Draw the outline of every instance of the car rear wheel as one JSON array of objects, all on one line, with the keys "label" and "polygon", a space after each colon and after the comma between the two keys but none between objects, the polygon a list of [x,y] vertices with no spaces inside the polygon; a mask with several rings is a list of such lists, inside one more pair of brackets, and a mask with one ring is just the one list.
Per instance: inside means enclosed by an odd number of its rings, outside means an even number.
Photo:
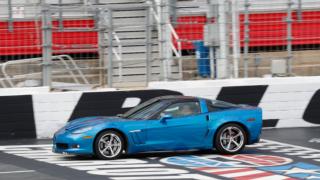
[{"label": "car rear wheel", "polygon": [[237,124],[227,124],[222,127],[221,127],[217,133],[215,140],[215,144],[216,148],[220,153],[225,154],[235,154],[241,151],[245,146],[247,138],[247,135],[245,131],[242,127]]},{"label": "car rear wheel", "polygon": [[100,159],[110,160],[111,159],[115,159],[121,156],[124,148],[124,141],[122,135],[115,131],[110,130],[100,133],[99,135],[96,139],[94,149],[95,147],[95,152],[96,156]]}]

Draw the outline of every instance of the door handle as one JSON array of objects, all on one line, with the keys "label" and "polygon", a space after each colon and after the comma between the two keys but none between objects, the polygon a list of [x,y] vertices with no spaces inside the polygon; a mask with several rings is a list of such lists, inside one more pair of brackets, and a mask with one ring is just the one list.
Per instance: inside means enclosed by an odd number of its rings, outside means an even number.
[{"label": "door handle", "polygon": [[206,121],[209,121],[210,120],[209,115],[206,115]]}]

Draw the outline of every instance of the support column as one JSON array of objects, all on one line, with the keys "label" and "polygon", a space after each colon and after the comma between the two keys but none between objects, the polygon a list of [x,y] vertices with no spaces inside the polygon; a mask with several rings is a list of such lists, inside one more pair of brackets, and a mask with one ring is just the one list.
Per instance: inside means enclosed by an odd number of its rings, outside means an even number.
[{"label": "support column", "polygon": [[8,26],[9,32],[12,32],[13,30],[13,19],[12,4],[12,0],[8,0]]},{"label": "support column", "polygon": [[96,10],[98,14],[97,17],[98,22],[95,23],[98,30],[98,38],[99,56],[99,83],[101,87],[103,87],[105,86],[107,81],[106,78],[106,74],[105,76],[106,71],[105,66],[106,68],[105,62],[106,57],[105,48],[106,48],[105,43],[105,34],[104,36],[106,29],[104,25],[103,24],[105,23],[101,22],[105,19],[102,17],[104,14],[104,12]]},{"label": "support column", "polygon": [[108,64],[107,70],[108,70],[107,76],[108,74],[107,80],[107,84],[109,88],[112,88],[113,86],[113,50],[112,52],[113,44],[113,29],[112,14],[112,9],[108,9],[107,13],[108,23],[108,58],[106,63],[105,61],[105,65]]},{"label": "support column", "polygon": [[220,48],[220,54],[219,58],[217,62],[217,68],[218,66],[217,72],[218,70],[217,75],[219,79],[229,78],[230,73],[229,72],[229,65],[228,58],[229,52],[228,39],[229,35],[227,29],[227,25],[226,6],[226,1],[224,0],[219,0],[219,13],[218,18],[219,28]]},{"label": "support column", "polygon": [[292,7],[293,3],[292,0],[288,0],[287,16],[286,20],[287,26],[287,63],[286,61],[287,69],[287,74],[290,75],[292,74],[292,38],[293,40],[292,35]]},{"label": "support column", "polygon": [[218,16],[217,20],[219,32],[219,48],[217,48],[217,59],[216,64],[217,70],[216,74],[218,79],[223,79],[228,78],[230,77],[229,62],[228,58],[229,54],[229,37],[227,25],[227,15],[226,13],[227,9],[227,5],[225,0],[209,0],[209,4],[218,4]]},{"label": "support column", "polygon": [[171,32],[169,27],[168,26],[170,22],[169,9],[169,5],[167,1],[165,0],[159,0],[158,3],[159,26],[158,33],[159,31],[159,43],[160,41],[159,50],[159,55],[161,64],[162,72],[162,76],[164,81],[168,81],[169,80],[169,76],[171,73],[171,68],[170,64],[172,59],[172,50],[170,46],[171,40]]},{"label": "support column", "polygon": [[150,80],[151,80],[152,66],[150,63],[150,62],[152,58],[152,38],[151,36],[152,32],[151,30],[152,26],[151,17],[152,17],[150,8],[148,7],[146,10],[146,20],[145,18],[146,24],[146,85],[147,87]]},{"label": "support column", "polygon": [[238,78],[239,76],[239,68],[240,50],[240,32],[239,27],[240,29],[239,21],[238,2],[237,0],[233,0],[231,1],[232,5],[232,39],[233,61],[233,76],[234,78]]},{"label": "support column", "polygon": [[249,7],[250,5],[248,0],[245,0],[245,5],[244,3],[245,8],[244,15],[244,56],[243,60],[244,76],[246,79],[248,76],[248,59],[249,43],[250,39],[249,38],[249,22]]},{"label": "support column", "polygon": [[50,10],[50,6],[47,4],[43,4],[42,7],[42,62],[43,60],[42,67],[42,85],[51,87],[52,75],[51,77],[52,53],[52,22]]}]

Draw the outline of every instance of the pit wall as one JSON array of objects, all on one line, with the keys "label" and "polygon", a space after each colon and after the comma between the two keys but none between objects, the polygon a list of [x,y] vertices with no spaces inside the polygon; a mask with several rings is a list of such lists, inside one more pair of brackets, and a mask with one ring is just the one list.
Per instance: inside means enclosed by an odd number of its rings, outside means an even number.
[{"label": "pit wall", "polygon": [[78,92],[50,92],[48,87],[36,88],[0,89],[0,139],[29,138],[51,138],[54,132],[63,126],[67,122],[80,117],[91,116],[111,116],[123,113],[133,107],[151,98],[164,95],[188,95],[223,100],[240,104],[248,104],[261,107],[263,110],[264,128],[300,127],[320,126],[320,113],[318,112],[320,108],[320,77],[291,77],[289,78],[264,78],[240,79],[218,80],[209,80],[165,82],[152,82],[146,90],[119,91],[113,90],[107,90]]}]

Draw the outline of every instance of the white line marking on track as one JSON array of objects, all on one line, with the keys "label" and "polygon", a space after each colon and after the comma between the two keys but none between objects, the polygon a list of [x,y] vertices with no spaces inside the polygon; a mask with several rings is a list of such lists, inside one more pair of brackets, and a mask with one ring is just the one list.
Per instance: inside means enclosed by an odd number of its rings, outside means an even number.
[{"label": "white line marking on track", "polygon": [[306,147],[296,145],[285,143],[280,142],[276,141],[263,139],[263,141],[269,142],[270,143],[281,144],[287,146],[296,147],[296,148],[308,150],[313,151],[320,152],[320,150]]},{"label": "white line marking on track", "polygon": [[0,174],[9,174],[22,173],[35,172],[35,170],[26,170],[22,171],[10,171],[0,172]]},{"label": "white line marking on track", "polygon": [[0,149],[1,151],[1,147],[9,148],[12,147],[20,147],[18,148],[24,147],[28,147],[26,148],[33,147],[52,147],[52,144],[38,144],[34,145],[35,144],[31,145],[6,145],[0,146]]},{"label": "white line marking on track", "polygon": [[275,179],[279,180],[290,179],[288,177],[280,175],[270,175],[272,176],[260,177],[252,180],[275,180]]},{"label": "white line marking on track", "polygon": [[256,174],[264,173],[263,171],[257,170],[249,170],[247,171],[234,173],[226,174],[221,175],[228,178],[234,178],[238,177],[251,175]]},{"label": "white line marking on track", "polygon": [[[208,173],[211,173],[220,172],[227,171],[237,170],[240,168],[219,168],[213,169],[214,168],[210,169],[200,170]],[[195,169],[197,169],[196,167]]]}]

